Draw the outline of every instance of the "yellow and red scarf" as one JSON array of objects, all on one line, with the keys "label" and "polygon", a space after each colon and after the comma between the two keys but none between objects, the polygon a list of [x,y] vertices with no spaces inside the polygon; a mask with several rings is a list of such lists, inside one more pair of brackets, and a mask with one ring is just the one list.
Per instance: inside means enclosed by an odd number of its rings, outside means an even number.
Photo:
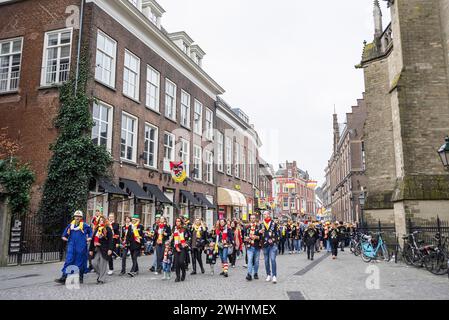
[{"label": "yellow and red scarf", "polygon": [[94,237],[94,245],[96,246],[100,246],[100,242],[98,241],[104,237],[106,237],[106,231],[105,226],[103,223],[98,226],[100,227],[98,227]]},{"label": "yellow and red scarf", "polygon": [[264,225],[266,229],[267,230],[268,230],[270,226],[271,218],[267,218],[269,219],[264,219]]},{"label": "yellow and red scarf", "polygon": [[164,235],[163,235],[165,224],[159,224],[158,231],[157,245],[158,244],[162,244],[163,238]]},{"label": "yellow and red scarf", "polygon": [[179,245],[185,246],[186,242],[184,235],[184,229],[180,229],[176,228],[173,237],[174,235],[174,244],[176,249],[179,249]]},{"label": "yellow and red scarf", "polygon": [[196,233],[197,238],[201,238],[201,234],[202,230],[203,230],[201,224],[200,226],[194,225],[193,226],[193,227]]},{"label": "yellow and red scarf", "polygon": [[140,225],[137,223],[132,225],[133,233],[134,240],[138,243],[141,243],[141,239],[142,237],[140,235],[138,226]]}]

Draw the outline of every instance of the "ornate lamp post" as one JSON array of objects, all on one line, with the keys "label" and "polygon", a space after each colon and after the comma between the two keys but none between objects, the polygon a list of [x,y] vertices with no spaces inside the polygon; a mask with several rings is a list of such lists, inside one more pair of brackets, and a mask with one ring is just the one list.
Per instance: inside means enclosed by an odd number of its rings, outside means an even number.
[{"label": "ornate lamp post", "polygon": [[359,202],[361,210],[361,222],[362,228],[364,225],[364,213],[365,197],[365,193],[362,189],[362,191],[359,196]]},{"label": "ornate lamp post", "polygon": [[438,152],[439,155],[444,167],[448,170],[449,170],[449,137],[448,135],[445,139],[445,144],[441,146]]}]

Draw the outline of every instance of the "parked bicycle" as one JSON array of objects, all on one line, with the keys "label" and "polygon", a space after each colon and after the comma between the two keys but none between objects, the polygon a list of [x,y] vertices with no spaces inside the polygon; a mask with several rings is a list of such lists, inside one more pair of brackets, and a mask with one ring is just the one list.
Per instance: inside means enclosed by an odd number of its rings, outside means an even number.
[{"label": "parked bicycle", "polygon": [[390,255],[387,246],[382,237],[383,232],[377,232],[372,235],[368,235],[362,236],[361,241],[361,257],[364,262],[371,262],[372,260],[376,260],[381,257],[386,261],[390,261]]},{"label": "parked bicycle", "polygon": [[448,271],[448,251],[446,246],[447,242],[447,237],[441,236],[438,232],[435,236],[435,240],[439,243],[430,251],[428,255],[425,255],[423,259],[423,263],[426,269],[430,272],[436,275],[445,275]]},{"label": "parked bicycle", "polygon": [[412,233],[404,236],[403,237],[404,243],[404,247],[402,251],[402,255],[403,259],[406,264],[415,266],[416,267],[424,267],[424,258],[430,254],[434,250],[434,246],[430,245],[424,245],[424,240],[417,240],[417,235],[421,233],[420,231],[416,231]]}]

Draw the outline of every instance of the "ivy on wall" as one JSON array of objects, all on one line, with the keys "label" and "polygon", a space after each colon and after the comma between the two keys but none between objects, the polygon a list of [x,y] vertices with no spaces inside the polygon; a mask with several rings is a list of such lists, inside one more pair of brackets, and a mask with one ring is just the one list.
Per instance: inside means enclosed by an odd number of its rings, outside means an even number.
[{"label": "ivy on wall", "polygon": [[90,111],[91,100],[86,93],[87,82],[89,78],[88,59],[86,54],[81,54],[78,83],[78,89],[75,93],[76,78],[72,76],[69,81],[60,88],[60,101],[61,105],[59,113],[55,121],[55,126],[58,130],[59,135],[56,141],[50,148],[53,154],[49,163],[48,174],[43,190],[43,194],[40,206],[39,213],[45,217],[46,224],[45,228],[52,231],[60,231],[74,211],[79,210],[86,211],[90,181],[95,178],[107,176],[113,160],[110,154],[105,147],[94,144],[91,138],[91,131],[94,124]]},{"label": "ivy on wall", "polygon": [[4,188],[8,195],[9,201],[8,201],[10,208],[12,214],[25,215],[28,210],[30,202],[30,195],[31,187],[35,180],[34,174],[27,164],[21,165],[17,159],[12,157],[7,160],[0,160],[0,183]]}]

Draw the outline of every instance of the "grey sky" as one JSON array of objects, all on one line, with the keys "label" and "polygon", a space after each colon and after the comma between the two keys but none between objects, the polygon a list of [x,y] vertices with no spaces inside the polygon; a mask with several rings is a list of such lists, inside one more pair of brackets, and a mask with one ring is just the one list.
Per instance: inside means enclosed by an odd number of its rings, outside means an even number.
[{"label": "grey sky", "polygon": [[[261,151],[262,157],[277,167],[279,162],[296,160],[301,169],[308,170],[312,177],[322,182],[324,177],[324,168],[331,153],[332,143],[332,112],[335,103],[340,122],[344,122],[345,115],[361,96],[364,89],[363,71],[353,68],[361,59],[363,40],[371,41],[373,36],[373,0],[322,0],[318,1],[298,0],[158,0],[166,11],[161,24],[170,32],[185,30],[205,52],[204,68],[226,91],[223,98],[234,107],[240,107],[247,113],[261,135],[264,145]],[[389,13],[382,0],[385,27],[389,20]]]}]

